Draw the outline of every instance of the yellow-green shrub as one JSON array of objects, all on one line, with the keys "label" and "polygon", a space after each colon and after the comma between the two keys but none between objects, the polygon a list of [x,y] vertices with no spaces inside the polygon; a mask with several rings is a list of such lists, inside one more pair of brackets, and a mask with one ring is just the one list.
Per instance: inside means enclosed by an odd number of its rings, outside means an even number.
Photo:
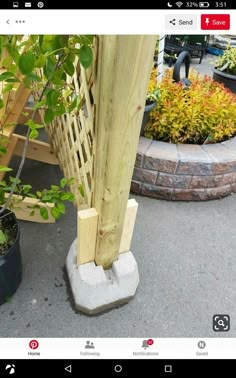
[{"label": "yellow-green shrub", "polygon": [[150,120],[145,129],[145,136],[153,139],[160,140],[172,143],[189,143],[198,144],[219,142],[230,138],[236,135],[236,96],[222,85],[216,82],[208,76],[202,76],[191,70],[190,77],[192,84],[189,88],[184,88],[181,83],[175,83],[172,79],[172,70],[167,70],[160,86],[160,94],[156,108],[150,113]]}]

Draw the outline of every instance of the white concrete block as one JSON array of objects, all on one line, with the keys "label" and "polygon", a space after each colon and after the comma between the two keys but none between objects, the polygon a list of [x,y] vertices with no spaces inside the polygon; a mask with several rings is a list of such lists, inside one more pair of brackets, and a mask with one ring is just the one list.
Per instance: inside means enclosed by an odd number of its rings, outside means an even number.
[{"label": "white concrete block", "polygon": [[96,266],[94,262],[84,264],[77,267],[76,261],[77,249],[77,239],[71,245],[66,261],[66,266],[71,287],[76,307],[80,310],[88,314],[96,314],[117,305],[127,302],[134,297],[139,281],[139,276],[137,263],[131,251],[120,254],[117,261],[114,262],[111,269],[105,270],[100,266]]}]

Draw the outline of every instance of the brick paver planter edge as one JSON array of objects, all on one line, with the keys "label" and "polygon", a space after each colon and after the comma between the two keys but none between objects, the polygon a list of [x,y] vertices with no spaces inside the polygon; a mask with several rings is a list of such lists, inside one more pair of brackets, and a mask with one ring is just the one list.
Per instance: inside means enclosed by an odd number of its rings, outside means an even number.
[{"label": "brick paver planter edge", "polygon": [[131,191],[134,193],[157,198],[169,200],[189,200],[193,201],[214,199],[224,197],[232,193],[236,192],[236,137],[221,143],[201,145],[177,144],[178,145],[157,141],[153,141],[144,137],[140,137],[131,186]]}]

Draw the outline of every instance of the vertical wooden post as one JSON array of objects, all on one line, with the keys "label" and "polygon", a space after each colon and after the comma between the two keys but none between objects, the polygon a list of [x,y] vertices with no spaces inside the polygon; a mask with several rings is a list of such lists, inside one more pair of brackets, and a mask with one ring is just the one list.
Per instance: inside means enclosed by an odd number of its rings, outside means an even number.
[{"label": "vertical wooden post", "polygon": [[118,255],[126,210],[133,168],[135,160],[144,108],[148,82],[151,70],[157,36],[112,35],[99,37],[99,50],[96,103],[96,130],[95,180],[96,184],[92,206],[96,208],[99,215],[95,259],[97,265],[101,265],[105,268],[109,268]]}]

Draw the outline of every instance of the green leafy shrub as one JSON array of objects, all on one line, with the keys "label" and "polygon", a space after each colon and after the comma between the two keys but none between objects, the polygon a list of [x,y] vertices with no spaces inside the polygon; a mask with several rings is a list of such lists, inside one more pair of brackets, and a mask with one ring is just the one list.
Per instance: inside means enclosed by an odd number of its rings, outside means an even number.
[{"label": "green leafy shrub", "polygon": [[145,129],[145,136],[157,140],[173,143],[183,143],[198,144],[219,142],[230,138],[236,135],[236,95],[222,85],[216,82],[208,76],[202,76],[191,70],[190,77],[192,84],[187,90],[181,83],[177,83],[172,80],[172,70],[167,70],[160,86],[160,96],[158,100],[156,108],[150,113],[150,120]]},{"label": "green leafy shrub", "polygon": [[229,74],[236,75],[236,47],[234,47],[228,46],[226,50],[224,52],[222,56],[219,56],[219,57],[215,63],[215,68],[219,70]]}]

